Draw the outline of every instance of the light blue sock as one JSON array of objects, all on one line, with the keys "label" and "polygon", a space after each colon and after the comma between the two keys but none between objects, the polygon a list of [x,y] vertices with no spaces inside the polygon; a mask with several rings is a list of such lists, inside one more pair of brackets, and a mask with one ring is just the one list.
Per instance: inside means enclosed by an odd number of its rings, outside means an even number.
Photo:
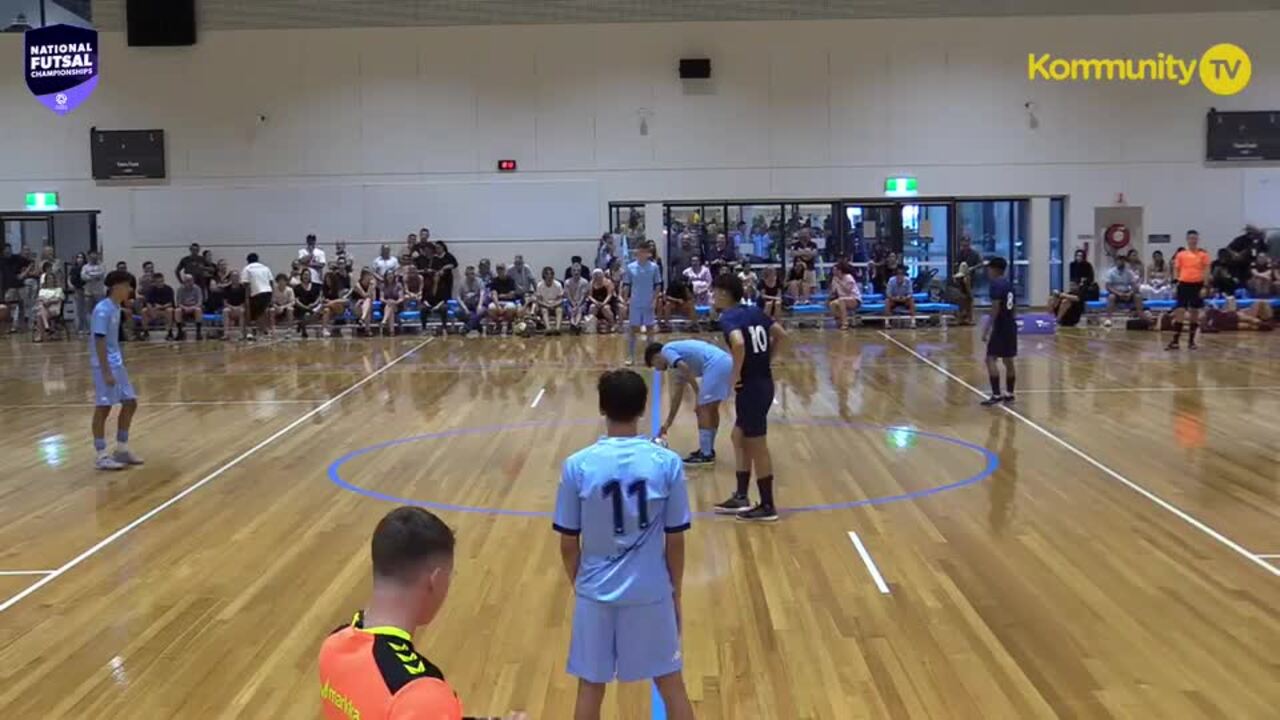
[{"label": "light blue sock", "polygon": [[127,443],[129,439],[129,431],[121,429],[117,431],[117,442],[122,443]]},{"label": "light blue sock", "polygon": [[635,328],[628,325],[626,334],[627,338],[628,357],[634,362],[636,346],[636,335]]},{"label": "light blue sock", "polygon": [[715,429],[699,429],[699,448],[701,453],[708,456],[714,454],[714,450],[716,431]]},{"label": "light blue sock", "polygon": [[107,444],[105,438],[101,437],[94,437],[93,443],[95,450],[100,454],[106,451]]}]

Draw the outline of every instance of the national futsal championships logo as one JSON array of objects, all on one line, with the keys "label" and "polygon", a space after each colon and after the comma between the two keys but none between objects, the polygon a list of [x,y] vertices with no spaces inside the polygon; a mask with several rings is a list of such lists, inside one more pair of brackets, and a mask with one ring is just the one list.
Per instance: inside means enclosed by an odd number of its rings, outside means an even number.
[{"label": "national futsal championships logo", "polygon": [[1214,94],[1224,96],[1235,95],[1247,87],[1251,79],[1252,67],[1249,55],[1239,46],[1229,43],[1220,43],[1209,48],[1198,58],[1181,58],[1173,54],[1159,53],[1154,57],[1138,58],[1069,58],[1055,57],[1048,53],[1029,53],[1027,71],[1029,81],[1077,82],[1081,81],[1172,82],[1184,87],[1190,84],[1197,76],[1206,89]]},{"label": "national futsal championships logo", "polygon": [[60,24],[31,30],[25,32],[24,75],[28,87],[40,102],[59,115],[68,114],[86,100],[96,89],[99,71],[98,52],[98,33],[93,29]]}]

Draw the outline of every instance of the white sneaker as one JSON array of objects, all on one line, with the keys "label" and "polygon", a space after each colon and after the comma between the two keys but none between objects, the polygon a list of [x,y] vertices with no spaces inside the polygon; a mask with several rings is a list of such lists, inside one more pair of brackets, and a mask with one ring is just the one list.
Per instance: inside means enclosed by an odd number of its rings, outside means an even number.
[{"label": "white sneaker", "polygon": [[627,358],[625,361],[625,366],[630,367],[634,365],[634,360],[631,358]]},{"label": "white sneaker", "polygon": [[95,462],[95,468],[99,470],[112,471],[121,471],[127,466],[110,456],[99,456]]},{"label": "white sneaker", "polygon": [[145,462],[129,450],[116,450],[111,457],[116,462],[122,465],[141,465]]}]

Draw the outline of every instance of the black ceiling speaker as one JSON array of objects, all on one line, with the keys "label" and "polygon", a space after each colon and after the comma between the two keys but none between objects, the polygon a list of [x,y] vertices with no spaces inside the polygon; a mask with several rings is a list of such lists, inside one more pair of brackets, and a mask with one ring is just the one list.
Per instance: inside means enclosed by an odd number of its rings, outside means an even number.
[{"label": "black ceiling speaker", "polygon": [[682,58],[679,62],[679,74],[681,79],[709,79],[711,76],[711,61],[707,58]]},{"label": "black ceiling speaker", "polygon": [[127,40],[129,46],[191,46],[196,44],[196,27],[195,0],[127,0]]}]

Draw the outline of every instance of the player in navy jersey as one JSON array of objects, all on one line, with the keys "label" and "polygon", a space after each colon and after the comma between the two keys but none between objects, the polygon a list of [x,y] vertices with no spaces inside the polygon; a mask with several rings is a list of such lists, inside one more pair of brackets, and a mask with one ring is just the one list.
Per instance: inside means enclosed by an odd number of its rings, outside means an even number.
[{"label": "player in navy jersey", "polygon": [[652,259],[654,245],[649,241],[639,243],[636,248],[636,260],[627,264],[622,283],[622,297],[628,308],[628,323],[626,327],[627,365],[633,365],[635,361],[636,339],[637,332],[653,333],[656,329],[656,300],[661,296],[662,280],[660,269]]},{"label": "player in navy jersey", "polygon": [[[985,406],[991,406],[1001,402],[1012,403],[1015,398],[1014,393],[1016,378],[1013,360],[1017,355],[1017,332],[1014,287],[1006,275],[1007,263],[1003,257],[993,257],[986,263],[990,284],[991,311],[988,322],[983,331],[983,340],[987,343],[986,364],[993,394],[981,403]],[[1002,394],[997,359],[1002,360],[1005,370],[1005,385],[1007,392]]]},{"label": "player in navy jersey", "polygon": [[[785,339],[785,330],[755,305],[741,305],[744,292],[742,280],[734,274],[723,274],[714,281],[714,305],[721,312],[720,325],[731,351],[733,362],[730,382],[735,390],[736,421],[732,436],[735,453],[737,487],[730,498],[716,505],[715,512],[723,514],[736,514],[740,520],[771,522],[778,519],[774,498],[772,461],[767,441],[767,416],[774,399],[774,386],[771,369],[771,356]],[[752,508],[748,496],[751,473],[754,468],[761,502]]]},{"label": "player in navy jersey", "polygon": [[615,679],[625,682],[654,679],[670,719],[691,720],[694,716],[683,680],[680,634],[680,597],[684,564],[684,532],[690,528],[691,514],[682,462],[676,454],[640,435],[639,422],[645,411],[648,390],[643,378],[632,370],[616,370],[603,373],[598,382],[599,407],[606,420],[606,436],[565,460],[555,508],[553,529],[561,533],[561,552],[566,572],[577,593],[567,673],[580,678],[574,719],[598,719],[607,684]]}]

